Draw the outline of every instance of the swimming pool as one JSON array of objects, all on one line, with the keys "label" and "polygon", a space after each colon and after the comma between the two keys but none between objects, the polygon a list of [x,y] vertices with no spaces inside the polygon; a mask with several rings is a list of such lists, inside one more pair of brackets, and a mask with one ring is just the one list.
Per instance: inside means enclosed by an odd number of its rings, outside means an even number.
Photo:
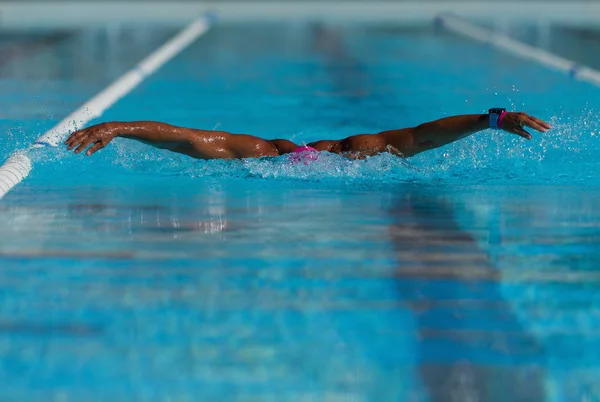
[{"label": "swimming pool", "polygon": [[[96,156],[88,159],[52,149],[37,150],[32,175],[0,201],[1,240],[0,370],[4,397],[11,400],[168,400],[543,401],[593,400],[599,397],[597,316],[599,189],[598,88],[430,26],[399,26],[223,23],[219,24],[105,113],[101,120],[157,119],[181,125],[288,138],[298,142],[406,126],[452,114],[481,112],[492,106],[507,106],[550,120],[556,129],[529,142],[492,132],[404,161],[385,154],[359,162],[326,155],[308,166],[287,164],[285,160],[196,161],[120,140]],[[1,122],[0,148],[2,157],[27,144],[130,67],[179,29],[134,27],[131,32],[79,31],[20,34],[21,41],[36,43],[50,35],[58,37],[10,59],[2,68],[3,96],[12,103]]]}]

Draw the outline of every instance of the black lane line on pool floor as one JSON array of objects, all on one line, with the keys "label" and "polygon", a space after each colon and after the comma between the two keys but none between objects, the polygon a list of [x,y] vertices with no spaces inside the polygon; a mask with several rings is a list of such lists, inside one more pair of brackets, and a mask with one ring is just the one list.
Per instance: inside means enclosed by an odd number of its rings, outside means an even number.
[{"label": "black lane line on pool floor", "polygon": [[[406,192],[400,193],[389,212],[394,223],[390,226],[390,235],[399,262],[396,281],[399,296],[413,312],[417,325],[416,343],[419,373],[432,402],[460,399],[488,402],[490,390],[503,390],[507,393],[500,400],[506,398],[516,402],[542,402],[546,400],[544,365],[546,361],[545,349],[534,336],[521,323],[501,292],[502,274],[492,266],[485,251],[480,249],[472,236],[462,230],[456,222],[452,206],[444,197],[443,189],[417,186],[406,188]],[[444,260],[445,255],[454,257]]]},{"label": "black lane line on pool floor", "polygon": [[[401,193],[389,213],[393,222],[389,228],[389,235],[400,261],[406,260],[406,252],[413,260],[411,266],[399,265],[395,282],[399,287],[398,296],[413,312],[417,325],[416,344],[419,374],[429,396],[435,402],[458,398],[486,401],[486,389],[506,389],[514,401],[545,402],[544,373],[541,367],[545,360],[545,353],[535,337],[525,329],[500,291],[501,273],[492,267],[485,252],[479,249],[474,238],[461,230],[455,221],[452,207],[441,200],[440,193],[424,191],[420,186],[412,187]],[[324,69],[329,75],[336,96],[331,96],[332,103],[344,102],[348,117],[336,122],[340,126],[356,123],[376,126],[385,123],[372,121],[366,103],[382,104],[390,101],[373,91],[374,77],[369,74],[368,63],[351,54],[344,45],[343,31],[316,25],[313,30],[315,47],[324,55]],[[473,259],[446,264],[442,276],[435,273],[441,262],[430,258],[432,253],[442,253],[444,246],[439,243],[445,238],[448,244],[453,244]],[[483,309],[493,322],[500,320],[507,327],[507,331],[479,330],[471,327],[481,324],[463,319],[461,313],[467,314],[474,309]],[[451,351],[456,361],[429,361],[431,346],[440,341],[460,345],[461,350]],[[453,308],[437,309],[435,314],[441,315],[448,325],[436,323],[428,308],[419,308],[419,302],[434,304],[449,301]],[[436,286],[428,287],[427,282],[446,284],[447,291],[456,295],[452,300],[445,300],[435,292]],[[479,361],[482,353],[504,359],[497,368]],[[406,293],[406,283],[414,283],[424,286],[412,288],[413,293]],[[520,362],[506,366],[506,360],[512,361],[513,357]],[[464,306],[474,300],[482,300],[474,305]],[[398,111],[403,105],[399,104],[394,110]]]}]

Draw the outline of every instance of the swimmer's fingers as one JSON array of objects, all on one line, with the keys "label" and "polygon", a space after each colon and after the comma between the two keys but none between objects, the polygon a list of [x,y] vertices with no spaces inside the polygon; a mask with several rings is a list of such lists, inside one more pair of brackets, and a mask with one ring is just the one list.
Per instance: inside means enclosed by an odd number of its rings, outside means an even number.
[{"label": "swimmer's fingers", "polygon": [[69,150],[70,150],[80,143],[83,138],[84,138],[86,134],[86,130],[75,131],[65,142],[65,146],[66,144]]},{"label": "swimmer's fingers", "polygon": [[87,133],[83,133],[69,140],[67,148],[70,150],[76,149],[77,148],[91,136]]},{"label": "swimmer's fingers", "polygon": [[550,124],[544,121],[533,116],[529,116],[530,119],[539,125],[547,130],[551,129],[552,128]]},{"label": "swimmer's fingers", "polygon": [[527,131],[520,127],[512,127],[514,128],[506,129],[505,130],[505,131],[518,135],[528,140],[530,140],[533,138],[532,137]]},{"label": "swimmer's fingers", "polygon": [[507,113],[502,123],[502,128],[503,130],[520,136],[530,140],[532,137],[523,127],[529,127],[541,132],[546,132],[550,126],[546,123],[536,118],[534,118],[524,113]]},{"label": "swimmer's fingers", "polygon": [[[85,154],[90,155],[105,146],[116,136],[116,132],[113,130],[111,124],[103,123],[74,132],[65,142],[69,150],[75,149],[76,154],[80,153],[91,145],[93,145],[94,151],[90,153],[89,151]],[[102,145],[94,149],[98,143]]]},{"label": "swimmer's fingers", "polygon": [[75,154],[79,154],[82,151],[88,147],[93,143],[97,141],[98,140],[91,135],[88,135],[88,136],[81,140],[78,147],[74,150]]},{"label": "swimmer's fingers", "polygon": [[95,153],[101,149],[105,147],[106,144],[104,142],[100,141],[98,141],[87,150],[86,155],[89,156]]},{"label": "swimmer's fingers", "polygon": [[85,129],[79,130],[78,130],[71,133],[67,139],[66,139],[64,143],[67,144],[74,138],[81,134],[81,133],[86,130]]},{"label": "swimmer's fingers", "polygon": [[526,126],[534,129],[537,131],[541,132],[545,132],[550,128],[548,124],[536,118],[531,116],[526,115],[522,117],[521,124],[522,126]]}]

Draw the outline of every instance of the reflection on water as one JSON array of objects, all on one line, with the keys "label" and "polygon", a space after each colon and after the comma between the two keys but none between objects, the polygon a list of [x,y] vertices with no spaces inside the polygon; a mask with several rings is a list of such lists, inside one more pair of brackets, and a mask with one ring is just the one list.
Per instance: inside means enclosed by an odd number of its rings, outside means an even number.
[{"label": "reflection on water", "polygon": [[[78,368],[94,375],[92,387],[110,379],[124,396],[131,385],[162,395],[186,396],[199,383],[209,388],[218,380],[226,388],[207,390],[205,396],[260,395],[263,400],[294,400],[304,397],[392,401],[546,401],[561,395],[566,400],[578,400],[587,395],[598,395],[594,388],[597,344],[596,306],[600,301],[589,279],[598,250],[596,192],[576,195],[557,189],[534,189],[530,195],[502,194],[486,187],[434,188],[429,184],[397,186],[382,184],[366,190],[343,184],[296,183],[296,187],[286,189],[263,182],[198,181],[194,187],[176,182],[162,187],[99,187],[30,189],[44,196],[32,197],[26,185],[6,199],[0,210],[2,233],[0,253],[2,291],[6,300],[0,311],[0,349],[11,350],[10,360],[54,381],[68,372],[72,382],[85,381]],[[544,246],[552,238],[553,254]],[[77,342],[63,343],[77,334]]]},{"label": "reflection on water", "polygon": [[430,189],[414,189],[397,200],[390,212],[394,222],[390,227],[390,235],[400,263],[397,272],[399,296],[410,300],[417,323],[419,336],[418,349],[419,370],[432,401],[545,401],[544,367],[545,355],[544,350],[534,336],[528,332],[518,320],[512,308],[502,295],[500,286],[501,272],[491,266],[487,254],[482,251],[473,237],[459,228],[451,205],[441,192]]},{"label": "reflection on water", "polygon": [[[119,154],[120,143],[95,158],[43,154],[30,180],[3,199],[0,208],[0,376],[3,393],[15,400],[35,400],[34,389],[57,398],[74,400],[152,398],[227,400],[489,401],[504,400],[577,400],[598,395],[598,248],[598,194],[585,188],[516,188],[513,183],[597,183],[595,113],[582,114],[580,105],[595,100],[563,77],[513,60],[496,60],[487,49],[424,32],[421,38],[409,33],[318,29],[243,26],[214,30],[104,116],[108,119],[155,118],[185,125],[255,133],[267,136],[293,136],[299,141],[369,130],[416,124],[439,115],[477,110],[483,105],[512,97],[516,105],[532,105],[547,116],[570,95],[564,114],[576,116],[532,146],[484,135],[408,162],[386,156],[355,162],[331,156],[297,170],[283,160],[187,162],[131,146]],[[35,63],[23,63],[23,76],[33,71],[43,79],[24,91],[21,86],[4,94],[46,95],[52,113],[67,114],[63,104],[89,98],[90,91],[152,47],[164,29],[128,43],[127,32],[84,33],[48,57],[36,53]],[[29,96],[3,112],[14,121],[45,119]],[[500,98],[486,88],[499,77],[511,77],[499,86]],[[509,184],[503,188],[487,187],[488,182]],[[401,94],[405,103],[385,94]],[[93,77],[93,88],[80,85]]]},{"label": "reflection on water", "polygon": [[[393,348],[411,339],[409,314],[395,298],[389,282],[394,273],[386,252],[387,242],[381,196],[370,197],[372,215],[363,221],[359,206],[338,198],[343,189],[319,191],[306,185],[284,190],[263,184],[241,181],[222,185],[198,182],[194,191],[176,184],[162,188],[56,188],[45,197],[30,197],[25,187],[11,195],[0,214],[8,241],[0,244],[3,292],[11,302],[0,307],[1,317],[14,322],[13,330],[0,331],[0,345],[11,341],[11,360],[30,370],[26,378],[46,377],[52,383],[67,374],[70,396],[79,395],[73,385],[85,380],[90,391],[110,381],[111,391],[119,395],[148,392],[171,397],[201,396],[210,399],[254,398],[258,400],[293,401],[304,398],[322,399],[397,400],[412,388],[411,347]],[[102,332],[67,344],[50,328],[34,342],[23,338],[18,318],[27,317],[33,323],[45,317],[106,329]],[[6,392],[13,396],[24,389],[17,378]],[[222,231],[208,232],[203,229],[219,222],[226,222]],[[409,331],[400,337],[385,329],[391,326]],[[28,341],[28,353],[18,351]],[[178,226],[197,230],[178,231]],[[391,378],[388,370],[402,379]]]}]

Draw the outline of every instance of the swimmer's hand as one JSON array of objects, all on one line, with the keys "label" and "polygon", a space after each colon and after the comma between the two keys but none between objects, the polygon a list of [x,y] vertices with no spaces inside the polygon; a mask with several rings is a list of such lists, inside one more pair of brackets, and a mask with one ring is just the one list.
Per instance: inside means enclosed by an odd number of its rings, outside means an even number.
[{"label": "swimmer's hand", "polygon": [[87,148],[86,155],[89,156],[103,148],[117,136],[118,132],[113,124],[109,123],[103,123],[73,132],[65,142],[69,150],[75,149],[74,153],[78,154]]},{"label": "swimmer's hand", "polygon": [[532,137],[523,127],[528,127],[540,132],[545,132],[552,127],[547,123],[535,117],[523,113],[507,112],[502,122],[502,130],[514,134],[518,135],[531,141]]}]

